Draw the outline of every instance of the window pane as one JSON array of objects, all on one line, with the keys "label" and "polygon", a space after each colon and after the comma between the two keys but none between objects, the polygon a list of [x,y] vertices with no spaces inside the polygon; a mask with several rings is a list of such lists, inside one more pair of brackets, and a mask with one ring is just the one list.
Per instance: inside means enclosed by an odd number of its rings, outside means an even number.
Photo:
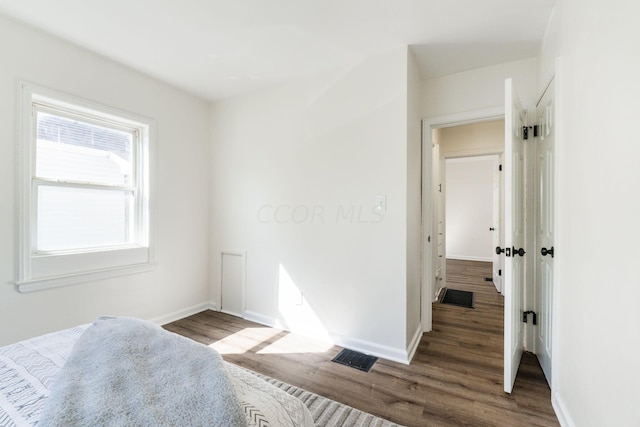
[{"label": "window pane", "polygon": [[132,150],[133,140],[132,133],[122,131],[38,111],[37,122],[36,176],[43,178],[114,185],[131,184],[133,180],[133,159]]},{"label": "window pane", "polygon": [[75,188],[39,185],[38,189],[37,234],[37,251],[51,251],[120,245],[134,242],[133,235],[133,196],[132,192]]}]

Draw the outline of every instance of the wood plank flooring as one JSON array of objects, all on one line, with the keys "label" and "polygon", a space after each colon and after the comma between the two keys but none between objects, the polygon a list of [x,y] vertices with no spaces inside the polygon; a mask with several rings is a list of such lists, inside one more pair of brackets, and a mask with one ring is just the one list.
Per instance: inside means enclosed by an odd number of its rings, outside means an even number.
[{"label": "wood plank flooring", "polygon": [[485,278],[491,276],[491,263],[447,260],[447,286],[454,289],[474,291],[476,308],[470,309],[437,303],[433,303],[433,331],[424,335],[410,366],[380,359],[368,374],[330,361],[342,349],[217,312],[206,311],[169,324],[165,328],[216,348],[228,361],[406,426],[559,426],[551,405],[549,389],[534,355],[525,352],[512,395],[503,392],[503,298]]}]

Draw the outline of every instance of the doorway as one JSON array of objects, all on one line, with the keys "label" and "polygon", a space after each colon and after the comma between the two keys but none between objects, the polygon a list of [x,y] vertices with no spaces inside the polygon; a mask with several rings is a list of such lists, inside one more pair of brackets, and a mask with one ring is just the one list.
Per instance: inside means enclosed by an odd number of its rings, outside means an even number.
[{"label": "doorway", "polygon": [[[509,214],[501,218],[502,240],[496,249],[502,253],[504,279],[501,291],[505,298],[504,339],[504,379],[506,393],[511,391],[522,351],[531,349],[536,353],[547,377],[557,376],[557,371],[549,368],[552,364],[549,348],[557,337],[553,332],[556,328],[551,320],[557,307],[551,302],[557,289],[552,271],[554,248],[553,239],[544,239],[534,234],[552,228],[543,224],[541,213],[546,215],[547,225],[552,225],[558,213],[547,207],[555,201],[553,178],[557,164],[553,159],[553,146],[548,150],[551,156],[542,156],[544,150],[536,151],[534,143],[525,145],[523,140],[538,139],[538,131],[553,131],[557,116],[553,104],[553,81],[545,94],[551,97],[549,101],[541,100],[536,113],[538,121],[529,122],[525,110],[516,103],[512,79],[506,79],[505,84],[505,108],[501,107],[427,119],[423,120],[423,164],[426,169],[431,165],[435,175],[426,180],[423,175],[423,254],[423,279],[422,324],[424,332],[432,332],[432,305],[446,282],[446,229],[442,191],[446,192],[446,184],[437,172],[446,170],[443,160],[445,156],[438,144],[438,133],[444,130],[461,128],[471,124],[503,120],[505,140],[504,155],[501,162],[504,166],[504,185],[500,187],[505,197],[500,211]],[[457,153],[459,157],[489,154],[480,147],[464,147]],[[539,265],[534,269],[534,262],[522,263],[527,251],[533,255],[540,254]],[[524,287],[525,280],[532,282],[547,282]],[[537,201],[538,212],[523,212],[532,209]],[[545,133],[545,138],[553,143],[553,135]],[[537,216],[537,221],[525,221],[525,215],[530,218]],[[536,325],[536,310],[541,323]],[[543,172],[547,173],[537,177],[535,172]]]},{"label": "doorway", "polygon": [[[446,282],[446,258],[450,251],[447,244],[448,239],[446,206],[447,190],[447,161],[458,162],[470,161],[469,166],[476,160],[487,160],[490,155],[495,168],[499,166],[504,146],[504,126],[503,109],[478,112],[474,115],[451,117],[450,121],[424,123],[425,148],[431,143],[431,150],[423,149],[423,163],[432,165],[433,174],[431,183],[425,182],[423,198],[425,202],[423,209],[425,229],[427,238],[423,239],[426,245],[433,235],[433,253],[430,244],[425,248],[423,271],[433,271],[423,282],[423,331],[430,331],[432,327],[431,304],[436,299]],[[484,253],[472,255],[459,254],[464,259],[492,262],[491,250],[494,237],[500,242],[501,234],[501,207],[497,207],[497,216],[485,219],[486,223],[477,234],[488,238]],[[493,213],[495,201],[500,205],[500,198],[494,199],[492,192],[495,185],[492,175],[487,201],[489,210]],[[495,266],[496,273],[500,270],[500,266]],[[502,185],[498,182],[498,192]],[[462,165],[461,170],[469,169]]]}]

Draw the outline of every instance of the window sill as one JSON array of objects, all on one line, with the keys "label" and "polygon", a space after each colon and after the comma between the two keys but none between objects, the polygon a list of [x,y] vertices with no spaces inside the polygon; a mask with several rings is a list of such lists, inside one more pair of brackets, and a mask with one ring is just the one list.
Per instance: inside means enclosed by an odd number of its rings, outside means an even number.
[{"label": "window sill", "polygon": [[43,290],[67,286],[117,277],[122,276],[136,274],[150,271],[154,269],[156,264],[152,263],[146,263],[91,271],[68,275],[59,276],[16,282],[15,284],[19,293],[26,293]]}]

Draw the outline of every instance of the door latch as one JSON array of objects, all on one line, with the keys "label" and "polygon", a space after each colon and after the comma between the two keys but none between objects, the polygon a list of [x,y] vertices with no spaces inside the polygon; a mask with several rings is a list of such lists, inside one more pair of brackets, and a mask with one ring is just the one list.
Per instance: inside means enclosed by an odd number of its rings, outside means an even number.
[{"label": "door latch", "polygon": [[[511,248],[507,247],[508,248],[500,248],[499,246],[495,248],[495,253],[498,255],[502,254],[500,253],[505,253],[506,258],[511,256]],[[515,247],[514,250],[515,251]],[[513,253],[515,254],[515,252]]]},{"label": "door latch", "polygon": [[544,247],[541,250],[541,255],[544,256],[550,255],[553,259],[554,255],[554,247],[552,247],[549,249],[548,249]]}]

